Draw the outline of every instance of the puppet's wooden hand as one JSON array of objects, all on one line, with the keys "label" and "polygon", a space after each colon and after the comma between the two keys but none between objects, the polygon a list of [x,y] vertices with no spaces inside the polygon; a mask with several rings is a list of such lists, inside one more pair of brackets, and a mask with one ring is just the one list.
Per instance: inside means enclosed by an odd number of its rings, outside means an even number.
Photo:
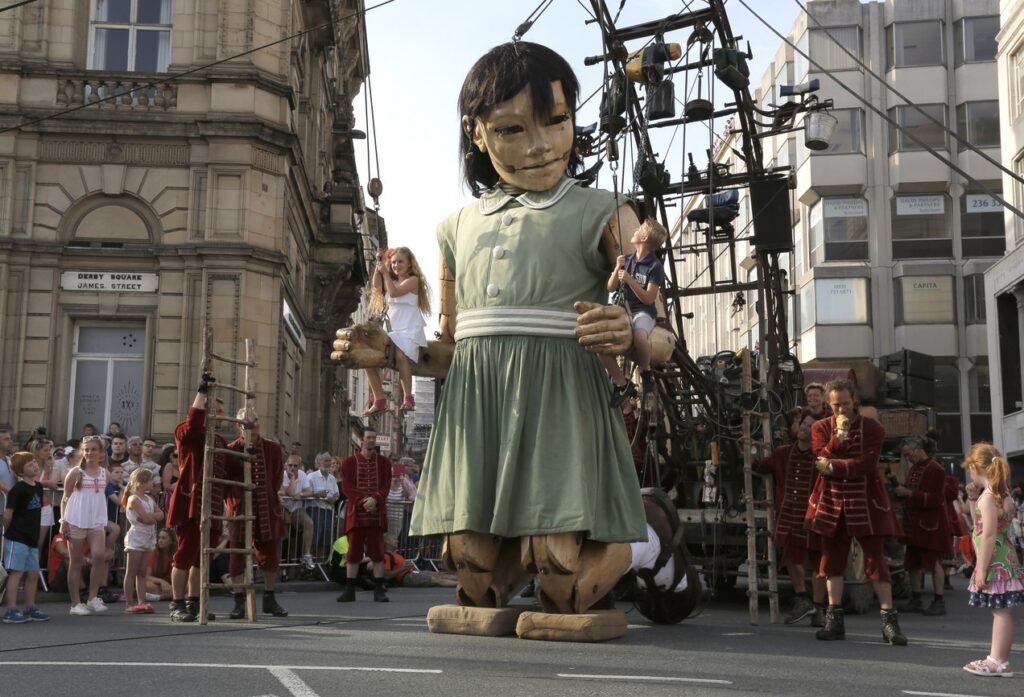
[{"label": "puppet's wooden hand", "polygon": [[629,315],[623,307],[616,305],[605,305],[580,301],[575,303],[574,308],[579,315],[575,333],[581,345],[590,352],[617,355],[625,354],[632,348],[632,328]]},{"label": "puppet's wooden hand", "polygon": [[382,367],[386,365],[387,350],[390,340],[381,327],[373,324],[360,324],[344,329],[339,329],[336,333],[337,338],[333,344],[332,360],[337,361],[347,368],[365,368]]}]

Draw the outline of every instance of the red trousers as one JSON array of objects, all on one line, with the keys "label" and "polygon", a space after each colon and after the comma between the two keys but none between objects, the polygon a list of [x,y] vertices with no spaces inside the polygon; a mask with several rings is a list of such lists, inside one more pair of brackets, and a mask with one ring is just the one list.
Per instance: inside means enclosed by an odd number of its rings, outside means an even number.
[{"label": "red trousers", "polygon": [[[177,538],[177,547],[172,559],[173,568],[184,570],[200,566],[200,529],[198,521],[190,520],[180,525],[176,526],[175,530]],[[220,538],[219,531],[211,529],[210,538],[210,546],[218,546]]]},{"label": "red trousers", "polygon": [[904,568],[908,571],[913,571],[922,570],[926,572],[932,572],[945,555],[945,552],[907,545],[904,562]]},{"label": "red trousers", "polygon": [[[825,538],[819,570],[819,575],[827,578],[844,576],[852,540],[841,521],[833,538]],[[860,545],[864,555],[865,565],[865,573],[871,581],[891,582],[888,564],[883,550],[884,536],[865,536],[856,538]]]},{"label": "red trousers", "polygon": [[356,564],[362,561],[365,544],[367,556],[374,562],[384,562],[384,551],[383,542],[384,528],[354,527],[347,533],[349,546],[346,558],[347,563]]}]

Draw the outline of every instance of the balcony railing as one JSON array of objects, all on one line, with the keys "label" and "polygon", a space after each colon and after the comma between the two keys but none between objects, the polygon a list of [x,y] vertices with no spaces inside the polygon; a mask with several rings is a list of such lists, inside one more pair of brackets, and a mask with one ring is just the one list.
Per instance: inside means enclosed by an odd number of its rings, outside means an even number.
[{"label": "balcony railing", "polygon": [[159,79],[156,75],[150,79],[137,75],[129,77],[88,77],[62,78],[58,83],[56,102],[58,106],[73,107],[85,104],[96,104],[98,109],[117,111],[165,111],[176,108],[177,102],[177,84],[173,82],[152,86],[148,86],[152,80]]}]

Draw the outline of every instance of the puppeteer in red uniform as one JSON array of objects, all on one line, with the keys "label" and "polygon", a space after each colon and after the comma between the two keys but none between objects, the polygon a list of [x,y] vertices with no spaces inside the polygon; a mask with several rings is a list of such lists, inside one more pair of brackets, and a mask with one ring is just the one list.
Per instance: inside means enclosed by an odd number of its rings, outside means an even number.
[{"label": "puppeteer in red uniform", "polygon": [[359,452],[343,460],[341,466],[341,489],[347,500],[344,530],[348,537],[347,570],[345,591],[337,598],[338,602],[350,602],[355,600],[355,579],[365,550],[373,564],[374,590],[374,601],[381,602],[388,601],[383,585],[384,577],[384,552],[383,537],[387,527],[386,500],[391,484],[393,464],[390,460],[375,450],[376,432],[370,428],[363,432],[362,447]]}]

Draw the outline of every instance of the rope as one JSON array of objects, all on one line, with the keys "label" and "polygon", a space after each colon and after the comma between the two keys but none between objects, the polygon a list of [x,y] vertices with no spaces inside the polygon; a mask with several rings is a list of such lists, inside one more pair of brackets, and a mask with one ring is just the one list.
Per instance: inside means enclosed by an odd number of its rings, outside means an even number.
[{"label": "rope", "polygon": [[21,2],[17,2],[10,5],[4,7],[0,7],[0,12],[10,10],[36,2],[38,0],[22,0]]}]

